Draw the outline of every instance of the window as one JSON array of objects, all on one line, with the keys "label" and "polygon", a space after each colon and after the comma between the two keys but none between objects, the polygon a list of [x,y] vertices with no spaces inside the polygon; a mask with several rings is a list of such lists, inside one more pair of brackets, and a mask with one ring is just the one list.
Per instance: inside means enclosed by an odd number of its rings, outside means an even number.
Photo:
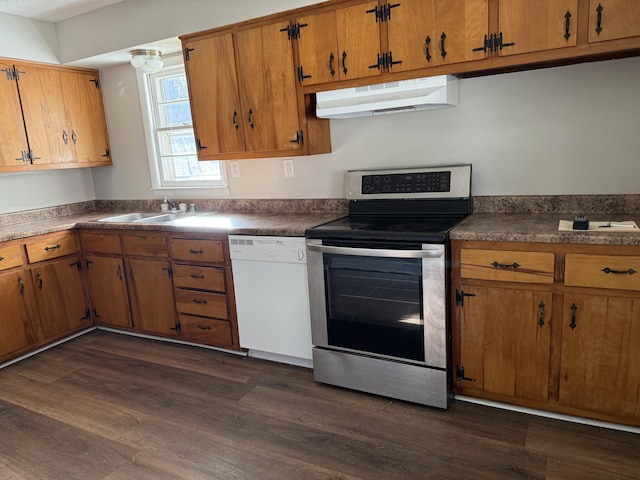
[{"label": "window", "polygon": [[141,101],[146,112],[145,126],[152,184],[152,190],[189,190],[188,194],[193,195],[193,188],[209,188],[226,189],[227,181],[224,163],[219,161],[198,161],[191,116],[185,70],[180,58],[164,62],[169,65],[156,74],[138,74],[141,87]]}]

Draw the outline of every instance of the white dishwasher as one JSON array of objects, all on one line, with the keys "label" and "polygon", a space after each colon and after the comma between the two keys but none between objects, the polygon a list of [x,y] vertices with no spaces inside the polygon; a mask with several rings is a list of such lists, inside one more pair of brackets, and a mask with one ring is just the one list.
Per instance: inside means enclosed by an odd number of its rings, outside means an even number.
[{"label": "white dishwasher", "polygon": [[240,346],[247,349],[250,356],[312,368],[312,355],[311,332],[307,282],[306,249],[304,237],[292,237],[229,235],[229,242],[235,294]]}]

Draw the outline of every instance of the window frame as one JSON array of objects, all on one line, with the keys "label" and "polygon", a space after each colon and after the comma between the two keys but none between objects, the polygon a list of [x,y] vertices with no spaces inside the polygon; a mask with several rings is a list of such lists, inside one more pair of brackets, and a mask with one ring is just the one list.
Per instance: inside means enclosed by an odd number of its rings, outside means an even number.
[{"label": "window frame", "polygon": [[161,165],[162,160],[158,145],[157,132],[164,128],[157,128],[154,115],[154,101],[151,83],[155,75],[172,72],[178,70],[184,71],[184,65],[182,55],[177,55],[163,58],[165,64],[162,70],[156,74],[148,74],[136,71],[137,80],[147,152],[151,185],[151,191],[159,196],[170,194],[179,197],[205,197],[230,196],[227,167],[227,162],[218,160],[222,177],[221,182],[199,180],[193,181],[164,181]]}]

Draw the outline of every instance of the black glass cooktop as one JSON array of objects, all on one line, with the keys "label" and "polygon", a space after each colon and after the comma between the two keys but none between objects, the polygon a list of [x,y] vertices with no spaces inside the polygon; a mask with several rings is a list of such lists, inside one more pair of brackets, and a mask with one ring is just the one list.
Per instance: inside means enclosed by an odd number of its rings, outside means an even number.
[{"label": "black glass cooktop", "polygon": [[464,218],[463,216],[411,217],[377,217],[366,216],[362,217],[348,216],[313,228],[306,231],[306,237],[321,239],[329,238],[340,239],[368,239],[409,241],[442,242],[447,240],[449,231]]}]

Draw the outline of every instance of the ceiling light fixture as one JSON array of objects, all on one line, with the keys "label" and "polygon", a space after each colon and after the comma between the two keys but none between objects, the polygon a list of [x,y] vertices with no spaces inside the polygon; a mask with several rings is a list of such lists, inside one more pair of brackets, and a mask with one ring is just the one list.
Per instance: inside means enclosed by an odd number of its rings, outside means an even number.
[{"label": "ceiling light fixture", "polygon": [[161,56],[161,52],[157,50],[145,49],[137,49],[131,51],[131,64],[137,70],[144,73],[156,73],[162,68],[164,64]]}]

